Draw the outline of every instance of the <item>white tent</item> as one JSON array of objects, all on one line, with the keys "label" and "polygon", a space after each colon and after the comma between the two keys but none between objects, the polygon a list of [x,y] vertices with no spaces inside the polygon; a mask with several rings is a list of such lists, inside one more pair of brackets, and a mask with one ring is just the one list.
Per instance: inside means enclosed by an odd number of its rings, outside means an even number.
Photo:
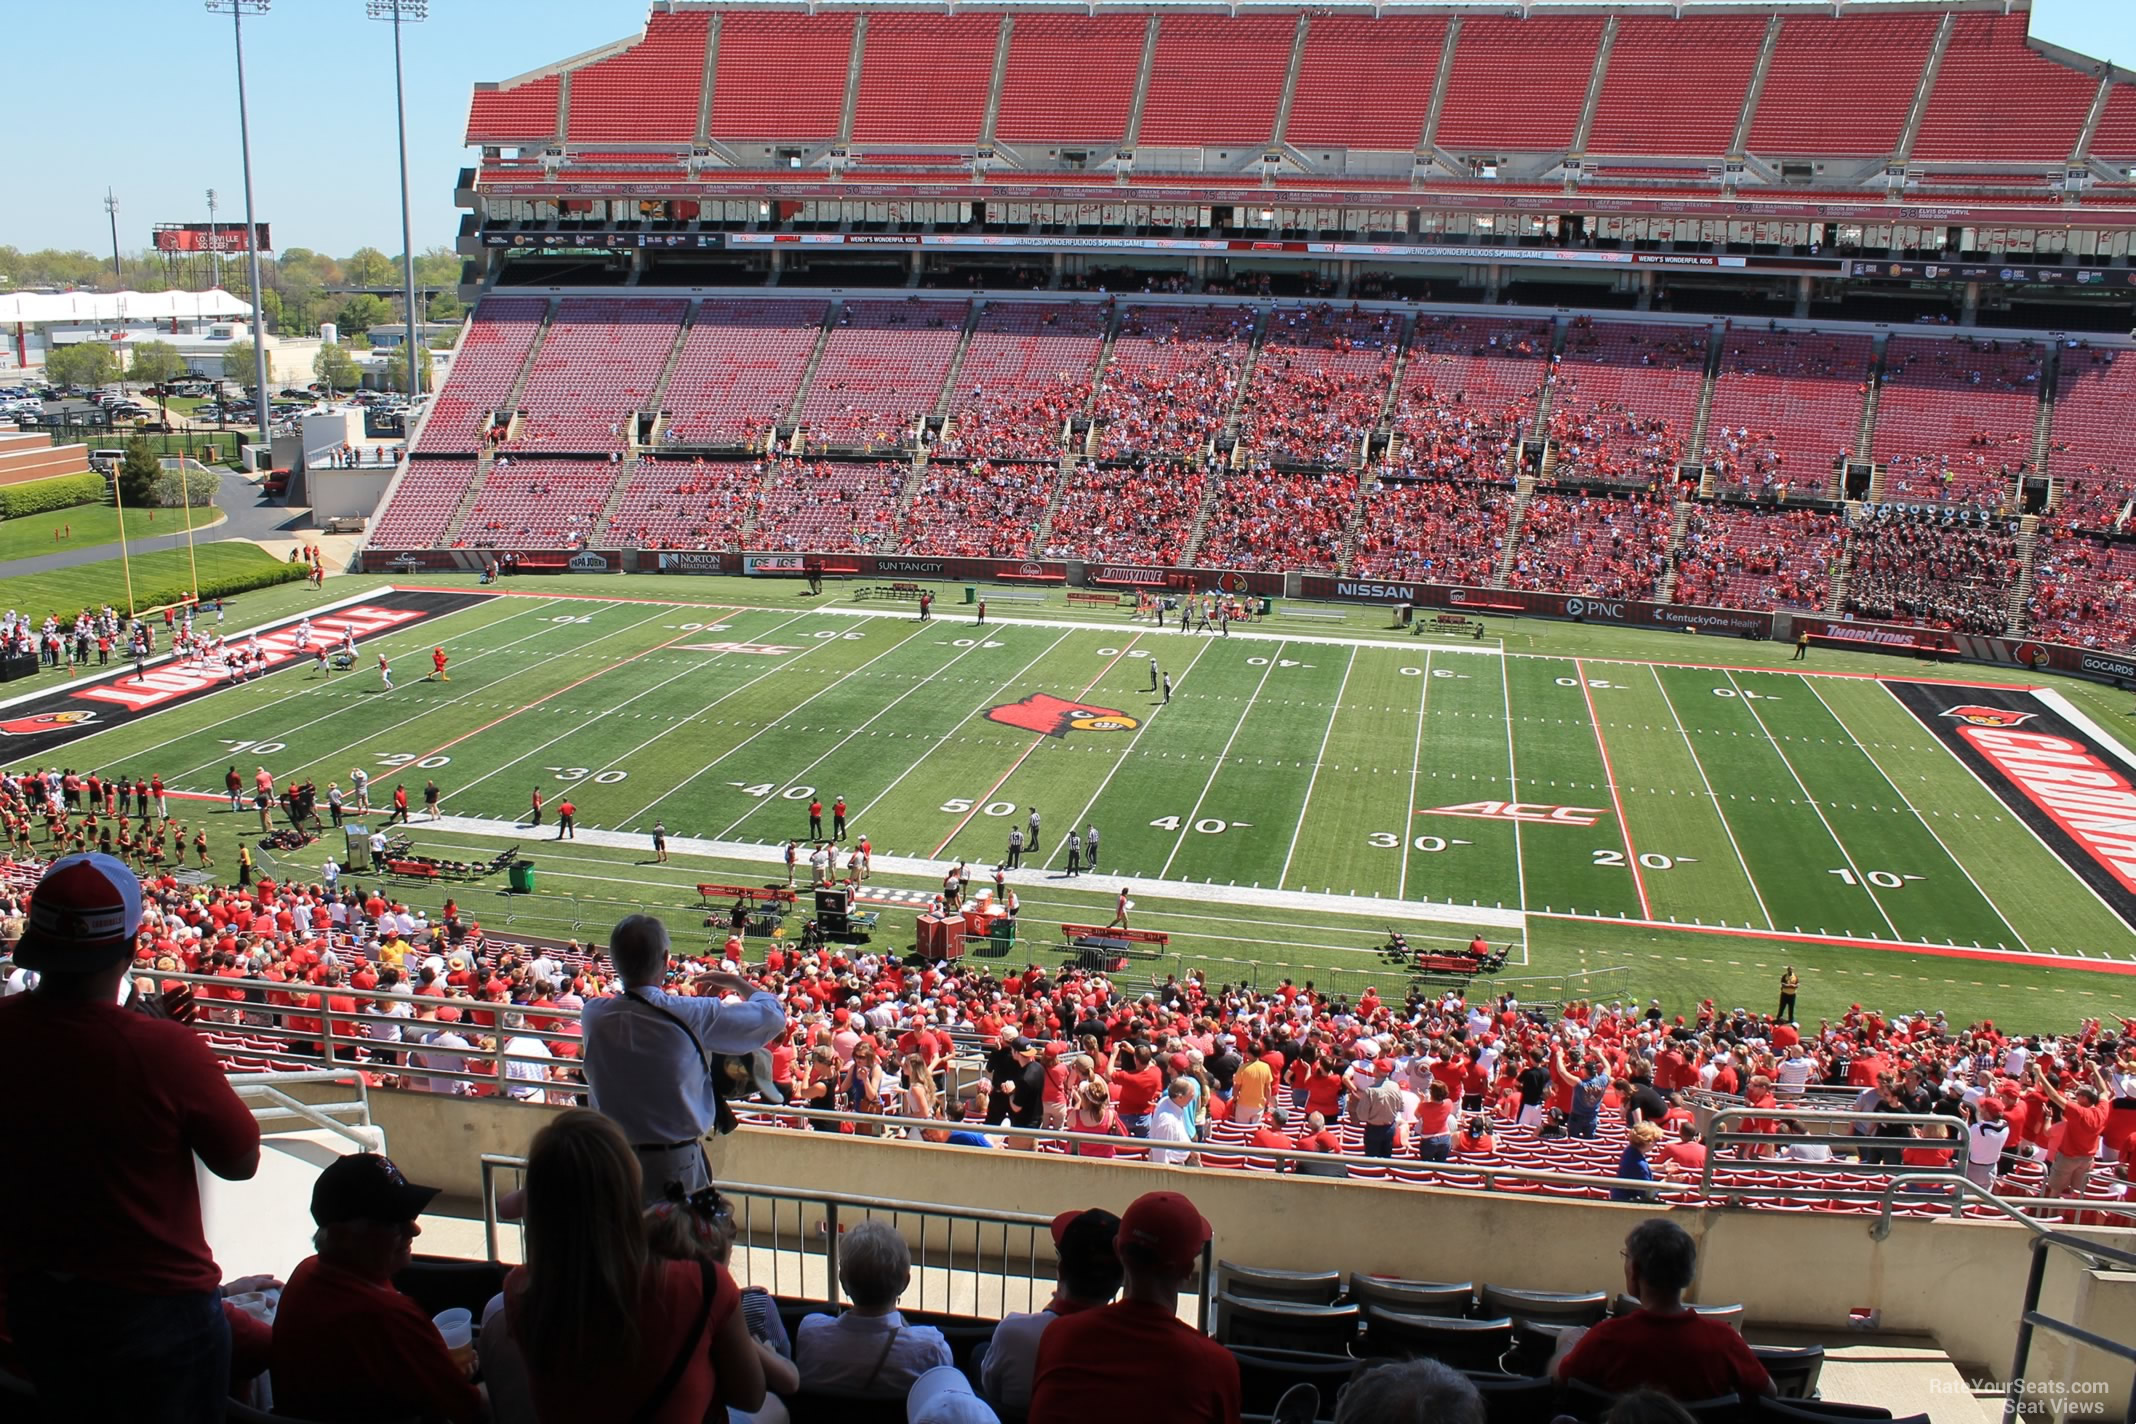
[{"label": "white tent", "polygon": [[0,323],[44,324],[57,323],[95,323],[121,321],[160,322],[176,319],[199,320],[250,316],[251,305],[218,288],[203,292],[169,291],[153,293],[134,292],[103,293],[89,292],[0,294]]}]

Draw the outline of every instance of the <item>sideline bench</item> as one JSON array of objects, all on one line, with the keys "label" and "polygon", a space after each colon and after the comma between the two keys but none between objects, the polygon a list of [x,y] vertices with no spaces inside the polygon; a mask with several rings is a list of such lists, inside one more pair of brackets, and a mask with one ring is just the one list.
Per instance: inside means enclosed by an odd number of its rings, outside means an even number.
[{"label": "sideline bench", "polygon": [[855,602],[871,599],[903,601],[918,601],[923,595],[934,591],[917,584],[905,583],[895,583],[887,585],[876,585],[855,590],[852,596]]},{"label": "sideline bench", "polygon": [[560,572],[566,570],[571,555],[566,553],[522,553],[517,556],[514,572]]},{"label": "sideline bench", "polygon": [[1282,606],[1276,609],[1276,616],[1324,622],[1347,622],[1347,614],[1328,610],[1305,609]]},{"label": "sideline bench", "polygon": [[771,907],[791,906],[796,903],[797,893],[795,889],[787,887],[750,886],[718,883],[699,883],[696,887],[706,908],[711,908],[715,899],[727,902],[746,897],[752,904]]},{"label": "sideline bench", "polygon": [[1112,606],[1116,607],[1122,603],[1123,595],[1116,593],[1072,591],[1067,594],[1067,600],[1070,605],[1097,606]]},{"label": "sideline bench", "polygon": [[1044,603],[1047,595],[1040,591],[1032,589],[989,589],[980,595],[979,601],[1003,601],[1025,603]]},{"label": "sideline bench", "polygon": [[1129,960],[1153,960],[1161,957],[1168,947],[1170,937],[1162,932],[1063,923],[1061,932],[1072,957],[1070,963],[1075,967],[1115,973],[1125,968]]}]

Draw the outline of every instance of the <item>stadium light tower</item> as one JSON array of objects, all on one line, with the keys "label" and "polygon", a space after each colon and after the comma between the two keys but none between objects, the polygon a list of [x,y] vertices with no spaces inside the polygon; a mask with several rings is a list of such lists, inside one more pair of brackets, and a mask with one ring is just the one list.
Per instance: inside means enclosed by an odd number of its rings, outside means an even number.
[{"label": "stadium light tower", "polygon": [[390,21],[393,30],[399,146],[404,269],[404,285],[409,399],[411,403],[421,394],[422,378],[415,353],[423,349],[418,343],[418,324],[412,249],[401,33],[403,23],[418,23],[428,18],[428,0],[366,0],[367,13],[371,19]]},{"label": "stadium light tower", "polygon": [[210,13],[228,13],[233,20],[246,226],[245,242],[251,300],[256,382],[255,413],[260,445],[271,450],[270,403],[267,375],[267,353],[264,341],[262,306],[263,292],[257,240],[258,228],[256,220],[249,148],[249,129],[242,44],[242,16],[246,13],[267,14],[272,0],[204,0]]}]

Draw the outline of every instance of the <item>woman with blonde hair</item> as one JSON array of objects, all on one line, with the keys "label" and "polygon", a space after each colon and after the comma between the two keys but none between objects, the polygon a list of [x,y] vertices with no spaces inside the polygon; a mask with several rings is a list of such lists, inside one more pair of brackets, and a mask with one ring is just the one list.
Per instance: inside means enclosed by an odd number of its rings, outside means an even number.
[{"label": "woman with blonde hair", "polygon": [[[906,1055],[902,1065],[901,1116],[917,1119],[938,1120],[942,1115],[926,1058],[920,1053]],[[912,1128],[909,1135],[920,1136],[925,1130]]]},{"label": "woman with blonde hair", "polygon": [[[561,1113],[535,1137],[527,1159],[524,1213],[526,1262],[507,1278],[504,1293],[507,1324],[524,1360],[537,1417],[544,1424],[597,1424],[610,1420],[647,1424],[698,1424],[715,1404],[746,1410],[759,1409],[765,1398],[764,1368],[738,1308],[739,1291],[724,1267],[708,1262],[661,1261],[649,1254],[643,1220],[640,1165],[619,1127],[596,1111],[576,1109]],[[586,1359],[600,1359],[607,1368],[587,1371]]]},{"label": "woman with blonde hair", "polygon": [[[838,1062],[835,1050],[827,1044],[818,1044],[810,1052],[807,1073],[800,1086],[796,1106],[814,1109],[830,1110],[838,1107],[837,1092]],[[839,1129],[838,1122],[812,1118],[807,1120],[812,1129],[821,1132],[836,1133]]]},{"label": "woman with blonde hair", "polygon": [[[1114,1112],[1109,1090],[1102,1081],[1091,1079],[1079,1087],[1066,1124],[1068,1129],[1076,1132],[1106,1135],[1122,1135],[1122,1130]],[[1112,1144],[1079,1142],[1074,1145],[1075,1155],[1097,1158],[1110,1158],[1116,1155]]]},{"label": "woman with blonde hair", "polygon": [[[1648,1159],[1661,1143],[1664,1133],[1656,1123],[1640,1122],[1632,1127],[1616,1174],[1621,1180],[1650,1182],[1656,1179]],[[1631,1202],[1652,1201],[1653,1193],[1635,1188],[1621,1187],[1611,1189],[1609,1200]]]},{"label": "woman with blonde hair", "polygon": [[[844,1088],[845,1106],[849,1112],[879,1114],[882,1110],[883,1073],[880,1066],[876,1041],[870,1037],[863,1037],[855,1043],[850,1065],[845,1075]],[[882,1129],[866,1124],[856,1124],[854,1132],[864,1135],[879,1135]]]}]

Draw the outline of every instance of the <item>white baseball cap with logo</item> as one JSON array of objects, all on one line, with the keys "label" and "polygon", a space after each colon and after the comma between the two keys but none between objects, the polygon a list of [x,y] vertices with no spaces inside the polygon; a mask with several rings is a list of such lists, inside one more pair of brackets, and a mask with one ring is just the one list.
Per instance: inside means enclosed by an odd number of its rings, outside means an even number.
[{"label": "white baseball cap with logo", "polygon": [[142,918],[142,896],[139,878],[127,865],[111,855],[87,853],[66,856],[50,864],[32,892],[25,931],[14,952],[14,960],[23,968],[47,974],[95,973],[132,961]]}]

